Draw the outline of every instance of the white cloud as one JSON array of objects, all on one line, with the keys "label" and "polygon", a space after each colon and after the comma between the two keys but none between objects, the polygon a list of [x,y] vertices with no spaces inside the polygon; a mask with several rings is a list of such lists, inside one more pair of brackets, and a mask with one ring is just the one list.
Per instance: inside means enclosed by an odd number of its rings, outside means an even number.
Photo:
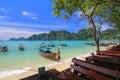
[{"label": "white cloud", "polygon": [[66,27],[64,26],[60,26],[47,24],[42,25],[44,24],[32,24],[22,23],[14,22],[10,22],[4,21],[6,22],[2,21],[4,22],[1,21],[0,24],[0,28],[2,26],[6,27],[10,28],[9,27],[19,28],[23,29],[21,28],[25,29],[26,27],[28,29],[32,28],[32,30],[38,29],[37,30],[37,31],[40,30],[51,30],[64,29]]},{"label": "white cloud", "polygon": [[36,19],[38,18],[34,16],[32,17],[30,18],[32,19]]},{"label": "white cloud", "polygon": [[9,19],[11,17],[5,16],[1,16],[0,14],[0,19]]},{"label": "white cloud", "polygon": [[6,13],[10,11],[10,9],[3,7],[1,8],[0,9],[0,10]]},{"label": "white cloud", "polygon": [[32,19],[37,19],[36,14],[35,13],[31,13],[26,11],[24,11],[23,10],[22,15],[28,17]]},{"label": "white cloud", "polygon": [[[52,30],[56,31],[57,30],[67,30],[71,27],[64,25],[59,25],[45,24],[30,24],[26,23],[12,22],[4,21],[0,21],[0,39],[8,39],[12,37],[27,37],[34,34],[45,33],[47,33]],[[80,27],[72,27],[72,29],[73,31],[77,29],[78,31],[79,29],[78,28]]]},{"label": "white cloud", "polygon": [[34,14],[27,12],[23,11],[22,14],[25,16],[34,16]]},{"label": "white cloud", "polygon": [[[32,32],[25,30],[12,28],[8,28],[0,27],[0,32],[5,32],[17,34],[29,34],[34,33]],[[37,32],[33,32],[35,33]]]},{"label": "white cloud", "polygon": [[73,14],[76,16],[78,17],[76,18],[80,18],[80,15],[83,13],[80,11],[78,11]]},{"label": "white cloud", "polygon": [[44,33],[39,31],[39,32],[30,31],[21,29],[9,28],[0,27],[0,40],[7,40],[14,37],[16,38],[21,37],[25,37],[26,38],[34,34],[35,34]]},{"label": "white cloud", "polygon": [[18,38],[19,37],[26,37],[30,36],[34,34],[44,33],[48,33],[51,29],[52,30],[64,29],[64,26],[60,26],[45,24],[47,25],[36,24],[32,24],[22,23],[14,22],[0,21],[0,40],[6,40],[11,38],[14,37]]},{"label": "white cloud", "polygon": [[107,29],[114,29],[116,28],[109,26],[111,25],[105,24],[103,24],[102,27],[102,31],[106,30]]}]

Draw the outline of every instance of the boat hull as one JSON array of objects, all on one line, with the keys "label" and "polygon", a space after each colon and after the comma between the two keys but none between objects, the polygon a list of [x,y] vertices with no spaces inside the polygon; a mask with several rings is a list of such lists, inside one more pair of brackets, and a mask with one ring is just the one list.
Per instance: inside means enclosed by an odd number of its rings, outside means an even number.
[{"label": "boat hull", "polygon": [[24,50],[24,46],[19,46],[19,50],[23,51]]},{"label": "boat hull", "polygon": [[51,48],[47,48],[47,50],[44,49],[44,47],[40,47],[39,51],[40,55],[41,55],[47,58],[55,60],[59,60],[60,58],[60,48],[62,47],[58,46],[58,50],[55,52],[50,51]]},{"label": "boat hull", "polygon": [[1,52],[5,52],[9,50],[8,49],[7,46],[1,46],[0,49]]},{"label": "boat hull", "polygon": [[56,53],[44,53],[40,52],[40,56],[41,55],[44,57],[55,60],[58,59],[58,54]]}]

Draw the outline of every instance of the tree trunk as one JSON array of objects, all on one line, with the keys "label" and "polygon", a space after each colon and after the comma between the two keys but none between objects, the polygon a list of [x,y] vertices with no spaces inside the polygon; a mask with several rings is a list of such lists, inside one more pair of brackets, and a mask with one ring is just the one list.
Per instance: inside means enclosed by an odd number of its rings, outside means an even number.
[{"label": "tree trunk", "polygon": [[99,37],[98,39],[96,32],[97,34],[96,26],[94,22],[94,21],[90,15],[88,18],[90,23],[91,23],[94,31],[93,36],[94,34],[94,39],[96,46],[97,50],[95,51],[99,51],[100,50],[99,45]]}]

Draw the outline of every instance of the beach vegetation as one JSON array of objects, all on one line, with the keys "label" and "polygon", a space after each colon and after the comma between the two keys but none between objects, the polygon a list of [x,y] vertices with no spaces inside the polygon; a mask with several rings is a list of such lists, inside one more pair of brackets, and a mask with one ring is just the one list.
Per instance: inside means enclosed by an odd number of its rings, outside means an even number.
[{"label": "beach vegetation", "polygon": [[80,13],[79,16],[81,18],[85,17],[89,20],[88,21],[92,27],[93,29],[93,37],[96,44],[97,50],[95,51],[99,51],[100,50],[99,46],[100,38],[98,34],[99,31],[97,31],[97,27],[95,23],[95,20],[93,20],[97,17],[98,17],[103,20],[98,21],[101,22],[102,22],[102,23],[107,21],[107,23],[108,21],[110,25],[115,27],[119,29],[120,29],[120,17],[119,19],[120,15],[120,1],[118,0],[51,0],[54,2],[53,7],[53,14],[57,17],[62,16],[60,15],[64,16],[65,19],[70,19],[74,14],[74,13],[78,12]]}]

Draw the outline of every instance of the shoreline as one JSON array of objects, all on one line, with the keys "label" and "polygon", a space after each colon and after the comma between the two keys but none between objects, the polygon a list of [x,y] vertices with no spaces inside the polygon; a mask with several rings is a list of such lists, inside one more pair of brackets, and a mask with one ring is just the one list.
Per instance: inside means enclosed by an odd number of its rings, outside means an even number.
[{"label": "shoreline", "polygon": [[[6,72],[8,71],[4,72],[0,72],[0,79],[5,80],[9,80],[13,79],[17,80],[27,77],[31,75],[37,74],[38,72],[38,67],[37,69],[35,68],[28,67],[26,68],[18,69],[10,71]],[[69,68],[71,63],[72,63],[71,60],[71,59],[75,57],[72,57],[67,59],[66,59],[59,62],[56,62],[52,64],[49,64],[45,65],[46,70],[48,70],[54,68],[59,71],[65,70],[65,69]],[[85,57],[90,55],[90,53],[86,53],[86,54],[78,56],[76,56],[77,59],[82,59],[83,61]]]}]

